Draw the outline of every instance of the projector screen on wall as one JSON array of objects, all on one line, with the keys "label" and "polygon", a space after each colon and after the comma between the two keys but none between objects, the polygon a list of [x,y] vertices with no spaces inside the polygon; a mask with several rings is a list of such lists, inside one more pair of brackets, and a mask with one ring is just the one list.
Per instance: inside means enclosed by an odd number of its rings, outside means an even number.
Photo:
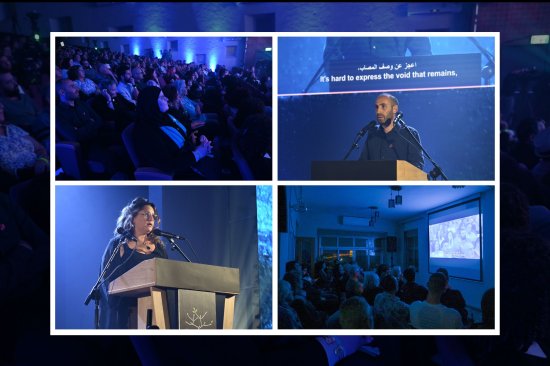
[{"label": "projector screen on wall", "polygon": [[482,251],[482,232],[480,204],[480,199],[476,198],[465,202],[432,212],[428,214],[429,240],[429,272],[433,273],[442,267],[448,270],[449,276],[481,281],[482,275],[481,271]]}]

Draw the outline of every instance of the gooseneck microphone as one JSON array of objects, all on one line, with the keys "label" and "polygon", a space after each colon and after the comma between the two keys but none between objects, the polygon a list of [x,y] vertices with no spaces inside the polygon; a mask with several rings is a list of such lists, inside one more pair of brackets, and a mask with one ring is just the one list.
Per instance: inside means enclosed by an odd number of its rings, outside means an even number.
[{"label": "gooseneck microphone", "polygon": [[370,122],[365,126],[358,132],[358,136],[362,137],[363,136],[364,136],[366,132],[374,127],[375,127],[377,122],[373,120],[373,121]]},{"label": "gooseneck microphone", "polygon": [[136,239],[131,231],[132,230],[124,230],[124,228],[120,227],[117,228],[117,233],[129,240],[137,241]]},{"label": "gooseneck microphone", "polygon": [[351,147],[345,156],[343,160],[345,160],[348,158],[352,151],[358,148],[358,144],[361,139],[370,129],[374,128],[377,122],[375,121],[371,121],[360,130],[358,132]]},{"label": "gooseneck microphone", "polygon": [[[130,230],[127,231],[122,228],[123,227],[118,227],[116,232],[128,240],[135,241],[137,242],[138,241]],[[151,248],[150,246],[146,244],[145,247],[146,245],[147,250],[150,250]]]},{"label": "gooseneck microphone", "polygon": [[168,232],[162,231],[159,229],[154,229],[152,233],[158,236],[163,236],[170,239],[185,240],[185,238],[181,236],[174,234]]}]

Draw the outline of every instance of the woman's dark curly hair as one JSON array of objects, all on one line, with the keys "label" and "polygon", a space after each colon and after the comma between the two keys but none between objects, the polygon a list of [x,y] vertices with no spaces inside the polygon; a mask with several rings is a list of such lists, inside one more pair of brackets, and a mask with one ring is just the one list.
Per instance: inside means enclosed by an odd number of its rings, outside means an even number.
[{"label": "woman's dark curly hair", "polygon": [[[146,206],[151,206],[157,216],[155,220],[155,227],[158,227],[160,224],[160,220],[155,204],[149,201],[147,198],[138,197],[134,199],[122,209],[119,217],[118,217],[116,226],[114,231],[115,237],[121,237],[121,234],[118,233],[118,228],[122,228],[125,232],[133,232],[134,227],[133,220],[138,213]],[[160,238],[151,232],[148,237],[155,245],[159,245],[164,248],[164,244]]]}]

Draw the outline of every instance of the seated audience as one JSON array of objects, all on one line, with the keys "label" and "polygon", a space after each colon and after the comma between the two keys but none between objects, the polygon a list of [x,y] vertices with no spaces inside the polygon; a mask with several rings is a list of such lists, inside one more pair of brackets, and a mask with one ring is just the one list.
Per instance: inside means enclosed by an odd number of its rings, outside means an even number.
[{"label": "seated audience", "polygon": [[18,84],[12,73],[8,72],[0,73],[0,101],[4,107],[4,113],[11,123],[23,129],[33,136],[37,140],[41,142],[44,146],[49,147],[49,138],[50,134],[49,115],[40,112],[32,100],[23,90]]}]

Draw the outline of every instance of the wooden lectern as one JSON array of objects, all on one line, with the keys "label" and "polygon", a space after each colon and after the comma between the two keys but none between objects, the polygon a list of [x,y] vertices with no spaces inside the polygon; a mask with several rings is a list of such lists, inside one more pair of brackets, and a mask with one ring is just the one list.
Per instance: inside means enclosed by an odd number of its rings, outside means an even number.
[{"label": "wooden lectern", "polygon": [[155,258],[142,262],[111,282],[108,289],[109,294],[137,298],[137,329],[146,329],[146,316],[148,308],[153,310],[153,323],[161,329],[166,329],[170,327],[166,294],[166,289],[177,289],[178,324],[180,329],[216,329],[216,293],[225,295],[223,322],[223,329],[232,329],[235,304],[235,297],[239,292],[239,269],[178,261],[159,258]]},{"label": "wooden lectern", "polygon": [[419,169],[406,161],[400,160],[374,160],[370,161],[313,161],[311,168],[311,180],[363,180],[367,181],[374,180],[428,180],[427,173]]}]

